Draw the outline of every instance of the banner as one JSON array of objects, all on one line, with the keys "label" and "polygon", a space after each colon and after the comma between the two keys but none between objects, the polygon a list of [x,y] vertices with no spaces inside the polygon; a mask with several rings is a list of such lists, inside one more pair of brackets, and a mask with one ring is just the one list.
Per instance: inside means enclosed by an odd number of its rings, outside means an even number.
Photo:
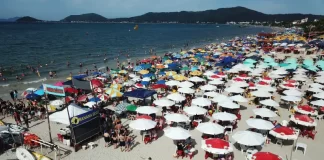
[{"label": "banner", "polygon": [[47,84],[43,84],[44,91],[47,95],[48,94],[59,96],[65,96],[64,87],[56,86]]},{"label": "banner", "polygon": [[79,125],[81,125],[99,116],[99,110],[91,110],[91,111],[81,114],[71,118],[71,123],[73,127],[75,127]]}]

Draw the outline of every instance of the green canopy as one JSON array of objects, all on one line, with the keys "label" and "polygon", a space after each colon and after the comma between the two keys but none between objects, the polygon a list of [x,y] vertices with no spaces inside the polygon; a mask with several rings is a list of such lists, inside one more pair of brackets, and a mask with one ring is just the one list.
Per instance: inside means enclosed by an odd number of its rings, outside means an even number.
[{"label": "green canopy", "polygon": [[314,65],[314,61],[311,59],[306,59],[303,61],[303,65],[308,66],[313,66]]},{"label": "green canopy", "polygon": [[245,62],[250,63],[254,63],[258,62],[253,59],[249,59],[251,58],[244,60],[244,64]]},{"label": "green canopy", "polygon": [[184,67],[180,69],[183,70],[188,71],[189,69],[189,67],[187,66]]},{"label": "green canopy", "polygon": [[129,111],[136,111],[137,108],[138,107],[132,104],[130,105],[129,105],[125,108]]}]

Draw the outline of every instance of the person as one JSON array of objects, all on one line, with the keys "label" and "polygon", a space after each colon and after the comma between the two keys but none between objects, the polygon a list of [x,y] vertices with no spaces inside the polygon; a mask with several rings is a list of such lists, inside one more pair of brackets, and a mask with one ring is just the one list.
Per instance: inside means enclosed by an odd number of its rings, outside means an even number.
[{"label": "person", "polygon": [[116,133],[112,133],[112,142],[114,145],[114,149],[118,148],[117,147],[117,141],[118,143],[117,134]]},{"label": "person", "polygon": [[120,132],[122,133],[119,135],[119,145],[122,152],[123,152],[123,148],[125,148],[126,151],[125,144],[126,146],[125,139],[124,132]]},{"label": "person", "polygon": [[16,90],[14,90],[14,100],[15,102],[18,98],[18,91]]},{"label": "person", "polygon": [[125,148],[125,152],[128,151],[129,152],[131,148],[132,143],[132,139],[129,134],[130,133],[126,134],[125,141],[126,144]]},{"label": "person", "polygon": [[14,91],[12,89],[9,94],[10,94],[10,96],[14,102]]},{"label": "person", "polygon": [[105,147],[109,147],[109,145],[111,141],[110,136],[108,132],[105,132],[104,135]]},{"label": "person", "polygon": [[14,118],[16,122],[17,125],[22,125],[19,112],[16,110],[14,112]]},{"label": "person", "polygon": [[28,129],[29,127],[28,114],[26,113],[23,114],[23,119],[25,124]]}]

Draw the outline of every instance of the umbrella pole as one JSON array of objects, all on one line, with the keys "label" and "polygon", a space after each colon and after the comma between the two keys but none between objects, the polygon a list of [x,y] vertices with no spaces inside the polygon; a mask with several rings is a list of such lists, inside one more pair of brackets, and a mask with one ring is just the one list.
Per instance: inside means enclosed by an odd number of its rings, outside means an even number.
[{"label": "umbrella pole", "polygon": [[48,106],[47,102],[48,98],[47,94],[45,94],[45,101],[46,109],[47,117],[48,125],[49,133],[50,143],[54,143],[53,142],[51,134],[51,128],[50,123],[48,110]]}]

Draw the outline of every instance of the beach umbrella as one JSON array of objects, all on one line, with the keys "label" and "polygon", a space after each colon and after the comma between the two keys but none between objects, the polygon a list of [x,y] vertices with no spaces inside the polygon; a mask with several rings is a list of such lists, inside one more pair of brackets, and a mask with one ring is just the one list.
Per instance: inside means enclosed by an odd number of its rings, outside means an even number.
[{"label": "beach umbrella", "polygon": [[131,80],[127,81],[122,84],[125,86],[131,86],[135,84],[135,82]]},{"label": "beach umbrella", "polygon": [[317,111],[310,106],[308,105],[304,105],[300,106],[294,106],[294,110],[299,113],[307,115],[316,115],[318,114]]},{"label": "beach umbrella", "polygon": [[220,94],[216,92],[212,91],[213,92],[206,92],[203,94],[209,97],[213,97],[212,98],[219,96]]},{"label": "beach umbrella", "polygon": [[198,77],[194,76],[194,77],[189,78],[189,81],[196,82],[201,82],[206,81],[202,78]]},{"label": "beach umbrella", "polygon": [[167,88],[168,86],[164,84],[154,84],[150,87],[153,89],[156,89]]},{"label": "beach umbrella", "polygon": [[202,72],[200,71],[196,71],[198,70],[190,72],[190,75],[197,76],[203,75],[202,74]]},{"label": "beach umbrella", "polygon": [[275,127],[274,126],[270,121],[262,120],[264,119],[258,119],[253,118],[246,120],[246,122],[251,128],[255,128],[261,130],[270,130]]},{"label": "beach umbrella", "polygon": [[310,104],[317,106],[323,106],[324,102],[324,100],[320,99],[321,100],[311,101]]},{"label": "beach umbrella", "polygon": [[166,64],[169,64],[174,62],[171,60],[167,60],[163,62]]},{"label": "beach umbrella", "polygon": [[265,139],[262,134],[250,131],[238,131],[231,137],[238,143],[247,146],[258,146],[262,145],[265,141]]},{"label": "beach umbrella", "polygon": [[291,96],[281,96],[281,100],[282,99],[289,102],[298,102],[302,100],[302,98],[301,97]]},{"label": "beach umbrella", "polygon": [[110,88],[106,90],[106,94],[110,95],[110,97],[121,97],[122,95],[122,94],[119,90],[112,88]]},{"label": "beach umbrella", "polygon": [[176,75],[177,73],[174,71],[169,71],[164,73],[166,74],[164,75],[171,77]]},{"label": "beach umbrella", "polygon": [[207,111],[207,110],[201,107],[195,106],[189,106],[191,107],[186,107],[182,110],[189,115],[204,115]]},{"label": "beach umbrella", "polygon": [[317,88],[324,88],[324,85],[317,83],[313,83],[309,85],[310,87]]},{"label": "beach umbrella", "polygon": [[252,155],[252,160],[282,160],[282,158],[277,155],[274,154],[270,152],[258,152]]},{"label": "beach umbrella", "polygon": [[209,153],[216,154],[227,154],[233,152],[233,145],[230,143],[222,139],[216,138],[212,138],[208,139],[202,140],[201,148],[205,151]]},{"label": "beach umbrella", "polygon": [[141,81],[141,78],[136,76],[137,77],[133,77],[131,80],[135,82],[137,82]]},{"label": "beach umbrella", "polygon": [[201,90],[208,91],[212,91],[217,89],[217,87],[209,84],[202,86],[200,86]]},{"label": "beach umbrella", "polygon": [[242,103],[248,102],[248,100],[244,97],[240,95],[234,95],[236,96],[231,96],[230,99],[232,99],[234,101]]},{"label": "beach umbrella", "polygon": [[240,74],[238,77],[238,78],[246,80],[249,79],[251,79],[251,77],[250,77],[246,74]]},{"label": "beach umbrella", "polygon": [[156,64],[155,68],[160,69],[162,69],[166,67],[162,64]]},{"label": "beach umbrella", "polygon": [[128,104],[126,107],[126,110],[129,111],[135,112],[137,108],[137,106],[132,104]]},{"label": "beach umbrella", "polygon": [[274,107],[279,107],[279,103],[278,103],[275,101],[271,99],[268,99],[260,101],[260,104],[267,106]]},{"label": "beach umbrella", "polygon": [[141,70],[137,73],[144,75],[144,74],[148,74],[150,72],[147,70]]},{"label": "beach umbrella", "polygon": [[219,80],[212,80],[214,81],[209,81],[208,84],[215,85],[216,85],[224,84],[226,82]]},{"label": "beach umbrella", "polygon": [[87,101],[88,97],[87,95],[79,95],[81,96],[77,97],[77,101],[79,102],[83,102]]},{"label": "beach umbrella", "polygon": [[159,100],[154,100],[153,103],[158,106],[166,106],[167,107],[172,106],[176,103],[175,102],[167,99],[157,99]]},{"label": "beach umbrella", "polygon": [[173,101],[177,102],[181,102],[185,100],[186,98],[182,95],[178,93],[172,93],[168,95],[167,98]]},{"label": "beach umbrella", "polygon": [[159,80],[155,83],[158,84],[165,84],[167,82],[164,80]]},{"label": "beach umbrella", "polygon": [[191,137],[191,135],[189,131],[179,127],[171,127],[164,129],[164,135],[167,137],[172,139],[173,140],[184,140],[190,137]]},{"label": "beach umbrella", "polygon": [[63,89],[65,90],[64,91],[67,93],[78,93],[78,90],[74,88],[68,87]]},{"label": "beach umbrella", "polygon": [[135,87],[138,88],[145,88],[145,85],[148,85],[149,82],[141,81],[143,82],[135,84]]},{"label": "beach umbrella", "polygon": [[189,79],[183,75],[179,74],[175,75],[174,74],[173,79],[174,79],[178,81],[183,81]]},{"label": "beach umbrella", "polygon": [[279,116],[277,114],[269,109],[265,108],[255,108],[257,109],[253,109],[254,114],[258,115],[262,117],[268,117],[270,118]]},{"label": "beach umbrella", "polygon": [[271,93],[264,91],[259,90],[251,92],[252,96],[259,97],[270,97],[273,95]]},{"label": "beach umbrella", "polygon": [[31,94],[27,94],[27,96],[25,98],[28,100],[36,100],[42,98],[40,96],[34,93],[29,93]]},{"label": "beach umbrella", "polygon": [[221,80],[221,77],[217,75],[212,75],[208,77],[208,79],[217,80]]},{"label": "beach umbrella", "polygon": [[163,117],[168,121],[175,122],[186,122],[190,121],[188,116],[187,116],[183,114],[175,113],[170,113],[172,114],[168,114]]},{"label": "beach umbrella", "polygon": [[158,108],[150,106],[140,106],[142,107],[138,107],[136,110],[137,113],[144,114],[150,114],[157,113],[159,111]]},{"label": "beach umbrella", "polygon": [[97,93],[101,93],[105,90],[102,88],[94,88],[93,91]]},{"label": "beach umbrella", "polygon": [[233,121],[237,119],[237,116],[234,114],[229,113],[225,112],[217,112],[216,114],[215,112],[212,116],[212,118],[216,120],[227,121]]},{"label": "beach umbrella", "polygon": [[114,110],[118,113],[120,113],[127,110],[127,106],[132,105],[128,103],[122,103],[118,104],[115,108],[117,108]]},{"label": "beach umbrella", "polygon": [[215,74],[211,71],[206,71],[206,72],[202,74],[205,76],[211,76]]},{"label": "beach umbrella", "polygon": [[141,116],[137,116],[136,119],[141,119],[152,120],[152,117],[148,115],[139,115]]},{"label": "beach umbrella", "polygon": [[151,78],[147,77],[146,77],[141,80],[143,81],[147,81],[147,82],[151,81]]},{"label": "beach umbrella", "polygon": [[268,85],[264,86],[259,86],[256,88],[260,91],[265,92],[275,92],[277,89],[273,87],[269,86],[271,85]]},{"label": "beach umbrella", "polygon": [[182,66],[181,70],[188,71],[189,69],[189,67],[187,66],[183,67]]},{"label": "beach umbrella", "polygon": [[96,106],[96,102],[93,102],[92,101],[85,103],[84,106],[89,106],[87,107],[92,108],[95,104]]},{"label": "beach umbrella", "polygon": [[60,106],[64,104],[65,103],[61,100],[55,100],[53,101],[52,102],[51,100],[50,105],[56,106]]},{"label": "beach umbrella", "polygon": [[240,87],[248,87],[249,85],[249,84],[243,81],[238,81],[240,82],[233,82],[231,86]]},{"label": "beach umbrella", "polygon": [[233,79],[234,84],[236,82],[243,82],[244,80],[240,78],[237,78],[237,77]]},{"label": "beach umbrella", "polygon": [[318,93],[323,92],[323,90],[319,88],[308,88],[307,91],[314,92],[314,93]]},{"label": "beach umbrella", "polygon": [[36,91],[33,93],[40,96],[43,96],[45,93],[43,89],[40,89]]},{"label": "beach umbrella", "polygon": [[129,127],[136,130],[148,130],[154,128],[155,128],[155,127],[157,123],[157,122],[151,120],[145,119],[137,119],[135,120],[134,120],[129,123]]},{"label": "beach umbrella", "polygon": [[201,132],[205,134],[214,135],[216,135],[224,133],[224,129],[225,129],[224,127],[216,123],[209,122],[205,122],[203,123],[199,123],[199,124],[196,129]]},{"label": "beach umbrella", "polygon": [[216,103],[227,102],[227,101],[232,102],[232,101],[233,100],[228,97],[222,94],[219,94],[219,95],[213,98],[212,101]]},{"label": "beach umbrella", "polygon": [[294,85],[290,83],[285,83],[287,84],[281,84],[280,87],[286,89],[295,89],[295,85]]},{"label": "beach umbrella", "polygon": [[101,100],[101,99],[97,97],[94,97],[88,100],[91,102],[100,102]]},{"label": "beach umbrella", "polygon": [[288,96],[294,96],[301,97],[303,93],[296,89],[291,89],[283,91],[284,94]]},{"label": "beach umbrella", "polygon": [[180,84],[178,86],[182,88],[189,88],[193,86],[194,84],[193,83],[188,81],[183,81],[185,82],[180,82]]},{"label": "beach umbrella", "polygon": [[316,126],[317,124],[317,122],[313,119],[306,115],[302,115],[294,114],[296,115],[292,115],[290,118],[290,120],[296,123],[297,124],[305,126]]},{"label": "beach umbrella", "polygon": [[275,128],[269,131],[269,134],[272,135],[277,138],[281,139],[290,140],[294,140],[298,138],[298,136],[292,128],[284,126],[279,126],[281,127]]},{"label": "beach umbrella", "polygon": [[93,89],[94,88],[99,88],[97,87],[101,88],[99,87],[104,87],[103,83],[99,80],[97,79],[92,79],[91,81],[90,79],[90,83]]},{"label": "beach umbrella", "polygon": [[180,88],[179,87],[178,92],[187,94],[191,94],[195,93],[195,90],[194,90],[190,88]]},{"label": "beach umbrella", "polygon": [[313,96],[320,99],[324,99],[324,92],[319,92],[321,93],[314,94]]},{"label": "beach umbrella", "polygon": [[107,101],[109,98],[109,96],[105,94],[99,94],[97,97],[102,101]]},{"label": "beach umbrella", "polygon": [[28,88],[24,91],[33,92],[37,91],[37,89],[35,88]]},{"label": "beach umbrella", "polygon": [[243,93],[244,91],[245,90],[241,88],[236,86],[230,86],[230,87],[225,89],[226,92],[231,93]]},{"label": "beach umbrella", "polygon": [[54,86],[64,86],[63,82],[64,83],[63,81],[59,81],[55,83]]},{"label": "beach umbrella", "polygon": [[121,70],[117,73],[124,74],[129,73],[125,70]]},{"label": "beach umbrella", "polygon": [[166,85],[171,86],[177,86],[181,83],[178,81],[173,80],[165,82]]},{"label": "beach umbrella", "polygon": [[210,106],[211,105],[211,101],[209,99],[201,97],[200,97],[193,99],[192,102],[193,105],[202,106]]}]

